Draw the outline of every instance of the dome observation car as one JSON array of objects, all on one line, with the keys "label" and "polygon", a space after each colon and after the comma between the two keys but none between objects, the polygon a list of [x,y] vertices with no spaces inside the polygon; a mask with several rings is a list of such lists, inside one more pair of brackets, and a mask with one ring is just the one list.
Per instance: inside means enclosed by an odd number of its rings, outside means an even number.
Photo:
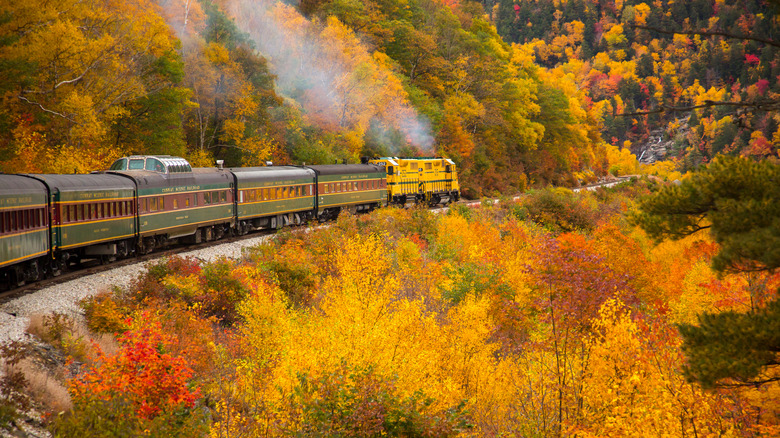
[{"label": "dome observation car", "polygon": [[108,170],[124,171],[143,170],[165,174],[184,173],[192,173],[192,168],[186,159],[165,155],[156,155],[154,156],[132,156],[120,158],[113,163]]}]

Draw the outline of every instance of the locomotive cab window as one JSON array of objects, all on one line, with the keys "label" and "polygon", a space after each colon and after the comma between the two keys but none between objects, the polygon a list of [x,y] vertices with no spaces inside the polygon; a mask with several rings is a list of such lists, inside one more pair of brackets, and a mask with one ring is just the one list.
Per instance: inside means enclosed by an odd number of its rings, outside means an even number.
[{"label": "locomotive cab window", "polygon": [[138,159],[131,159],[129,162],[128,166],[128,170],[143,170],[144,168],[144,161],[143,157]]}]

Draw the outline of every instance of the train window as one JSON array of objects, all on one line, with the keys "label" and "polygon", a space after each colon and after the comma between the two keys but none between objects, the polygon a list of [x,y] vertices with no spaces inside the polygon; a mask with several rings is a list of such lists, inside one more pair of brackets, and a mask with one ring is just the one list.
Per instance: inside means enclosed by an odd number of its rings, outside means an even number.
[{"label": "train window", "polygon": [[193,206],[198,206],[198,203],[199,197],[197,193],[193,195]]},{"label": "train window", "polygon": [[94,218],[99,219],[103,218],[103,204],[101,203],[95,205],[95,213]]},{"label": "train window", "polygon": [[227,191],[224,190],[220,192],[220,198],[221,202],[227,202]]},{"label": "train window", "polygon": [[215,204],[220,202],[219,199],[219,192],[217,191],[213,191],[211,197],[211,202]]},{"label": "train window", "polygon": [[157,198],[151,198],[150,201],[150,206],[149,211],[154,212],[156,212],[158,209],[157,202]]},{"label": "train window", "polygon": [[387,174],[390,175],[394,175],[394,167],[392,166],[388,166],[387,169]]},{"label": "train window", "polygon": [[159,197],[159,209],[162,211],[164,211],[165,207],[164,206],[165,202],[164,201],[165,198],[163,197]]},{"label": "train window", "polygon": [[189,196],[185,196],[185,208],[188,208],[190,205],[190,198]]},{"label": "train window", "polygon": [[38,210],[38,218],[39,226],[41,226],[45,225],[44,214],[45,212],[43,208],[39,209]]},{"label": "train window", "polygon": [[116,160],[111,166],[108,170],[126,170],[127,162],[127,158],[123,158]]},{"label": "train window", "polygon": [[138,159],[131,159],[129,162],[128,166],[128,170],[143,170],[144,168],[144,161],[143,157]]},{"label": "train window", "polygon": [[329,193],[329,184],[324,184],[324,193]]},{"label": "train window", "polygon": [[204,201],[204,205],[209,205],[210,203],[210,192],[204,192],[203,195]]},{"label": "train window", "polygon": [[432,170],[432,163],[425,163],[425,169],[428,170]]},{"label": "train window", "polygon": [[178,199],[173,199],[172,208],[174,209],[178,209]]},{"label": "train window", "polygon": [[358,184],[357,182],[353,182],[353,190],[356,191],[358,190]]},{"label": "train window", "polygon": [[152,158],[147,158],[146,161],[145,170],[150,171],[165,173],[165,168],[162,163],[158,159]]},{"label": "train window", "polygon": [[69,221],[69,207],[67,206],[63,206],[61,207],[62,215],[61,222],[64,223],[70,222]]}]

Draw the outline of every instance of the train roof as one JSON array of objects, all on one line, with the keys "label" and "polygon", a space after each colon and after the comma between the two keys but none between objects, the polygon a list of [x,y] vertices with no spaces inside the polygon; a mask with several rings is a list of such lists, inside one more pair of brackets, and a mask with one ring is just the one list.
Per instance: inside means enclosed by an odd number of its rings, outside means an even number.
[{"label": "train roof", "polygon": [[153,188],[158,187],[166,187],[197,184],[219,184],[226,183],[232,180],[227,171],[221,169],[211,168],[193,168],[191,172],[165,174],[152,171],[138,170],[122,171],[124,170],[111,170],[106,172],[125,178],[130,178],[136,181],[139,187]]},{"label": "train roof", "polygon": [[96,190],[123,190],[127,189],[132,190],[135,188],[134,184],[126,179],[120,176],[108,174],[94,173],[96,174],[30,174],[29,177],[44,181],[50,188],[59,190],[60,192],[71,191]]},{"label": "train roof", "polygon": [[340,175],[349,174],[372,173],[384,173],[384,169],[379,166],[371,164],[348,164],[344,165],[336,164],[330,165],[312,165],[307,167],[312,169],[319,175]]},{"label": "train roof", "polygon": [[13,195],[39,193],[46,195],[46,187],[42,182],[24,175],[0,174],[0,195]]},{"label": "train roof", "polygon": [[253,167],[229,168],[228,170],[234,173],[239,180],[247,179],[257,181],[273,180],[287,178],[306,178],[313,179],[315,174],[313,170],[308,168],[292,166],[268,166],[264,167]]}]

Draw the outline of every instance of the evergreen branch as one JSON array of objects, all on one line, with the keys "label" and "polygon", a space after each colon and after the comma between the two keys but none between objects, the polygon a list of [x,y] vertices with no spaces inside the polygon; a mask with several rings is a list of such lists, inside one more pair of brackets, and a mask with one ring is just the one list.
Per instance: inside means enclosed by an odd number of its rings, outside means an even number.
[{"label": "evergreen branch", "polygon": [[664,34],[668,34],[672,35],[676,34],[687,35],[714,36],[720,36],[728,38],[754,41],[780,48],[780,42],[763,38],[746,35],[738,35],[722,31],[673,31],[649,26],[639,25],[630,25],[631,28],[653,31]]}]

